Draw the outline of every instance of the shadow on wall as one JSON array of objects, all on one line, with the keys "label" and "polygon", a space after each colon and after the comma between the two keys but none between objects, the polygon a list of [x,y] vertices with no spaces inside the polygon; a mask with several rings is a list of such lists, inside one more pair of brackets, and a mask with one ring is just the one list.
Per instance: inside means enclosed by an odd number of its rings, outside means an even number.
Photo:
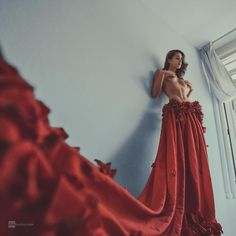
[{"label": "shadow on wall", "polygon": [[117,152],[110,158],[113,168],[117,169],[117,173],[114,179],[127,189],[133,196],[137,197],[143,189],[149,175],[151,171],[151,165],[155,159],[157,151],[159,140],[161,124],[162,114],[162,108],[167,98],[162,92],[158,99],[152,99],[150,96],[150,90],[152,82],[152,79],[154,72],[150,72],[148,80],[141,77],[141,82],[143,85],[145,90],[150,98],[150,102],[148,105],[147,109],[142,116],[138,125],[134,131],[127,140],[125,140],[123,145],[121,145]]}]

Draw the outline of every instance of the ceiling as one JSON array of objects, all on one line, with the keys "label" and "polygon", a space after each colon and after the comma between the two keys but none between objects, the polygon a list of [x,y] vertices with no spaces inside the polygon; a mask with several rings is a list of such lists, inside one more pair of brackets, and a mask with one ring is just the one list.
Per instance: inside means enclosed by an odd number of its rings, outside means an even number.
[{"label": "ceiling", "polygon": [[210,41],[213,41],[217,39],[228,32],[236,28],[236,0],[180,0],[176,1],[160,0],[141,0],[153,13],[157,15],[164,21],[174,30],[184,38],[192,45],[197,48],[198,48]]}]

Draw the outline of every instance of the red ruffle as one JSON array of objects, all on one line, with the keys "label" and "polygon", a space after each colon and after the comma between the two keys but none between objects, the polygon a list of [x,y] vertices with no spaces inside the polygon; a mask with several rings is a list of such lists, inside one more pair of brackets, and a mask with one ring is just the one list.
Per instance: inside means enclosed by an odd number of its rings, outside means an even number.
[{"label": "red ruffle", "polygon": [[103,161],[96,159],[95,160],[96,162],[99,167],[99,170],[103,173],[113,178],[114,177],[116,173],[116,169],[111,169],[111,162],[105,163]]},{"label": "red ruffle", "polygon": [[196,235],[209,236],[215,235],[216,236],[220,236],[223,232],[222,228],[220,224],[214,221],[208,221],[205,219],[204,218],[200,212],[196,213],[198,214],[189,214],[187,218],[188,218],[189,224],[189,230],[195,233]]},{"label": "red ruffle", "polygon": [[203,121],[204,115],[202,111],[202,108],[199,102],[198,101],[190,102],[178,102],[178,101],[174,99],[170,99],[168,104],[165,104],[162,111],[162,117],[165,118],[170,112],[174,112],[175,115],[177,119],[178,120],[180,121],[184,119],[184,114],[188,114],[190,113],[194,114],[198,118],[201,125],[204,133],[206,132],[206,127],[203,126]]}]

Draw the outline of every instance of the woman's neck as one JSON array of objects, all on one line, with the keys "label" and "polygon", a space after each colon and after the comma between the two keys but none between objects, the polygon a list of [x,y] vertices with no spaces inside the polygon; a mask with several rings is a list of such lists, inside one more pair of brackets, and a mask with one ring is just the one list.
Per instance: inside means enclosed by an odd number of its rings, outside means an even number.
[{"label": "woman's neck", "polygon": [[171,66],[167,69],[169,70],[175,73],[176,73],[176,68]]}]

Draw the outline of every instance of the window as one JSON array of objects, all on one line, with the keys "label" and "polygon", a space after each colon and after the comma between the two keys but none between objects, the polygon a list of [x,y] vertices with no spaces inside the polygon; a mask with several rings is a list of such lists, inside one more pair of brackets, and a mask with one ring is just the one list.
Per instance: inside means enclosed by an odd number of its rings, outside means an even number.
[{"label": "window", "polygon": [[[223,103],[225,119],[226,119],[226,125],[227,131],[230,147],[230,154],[232,155],[232,159],[234,170],[234,180],[236,184],[236,98],[231,101],[226,103]],[[220,57],[226,69],[229,73],[231,76],[232,80],[236,85],[236,52],[232,53],[228,56],[224,58]]]},{"label": "window", "polygon": [[225,58],[221,58],[222,61],[225,66],[225,67],[231,76],[232,79],[235,84],[236,82],[236,52],[233,53],[227,57]]},{"label": "window", "polygon": [[[213,102],[218,135],[220,152],[221,152],[221,162],[223,173],[225,188],[226,198],[236,198],[236,98],[228,102],[220,102],[213,96]],[[234,39],[227,43],[220,46],[216,51],[220,59],[229,73],[233,82],[236,86],[236,39]]]}]

